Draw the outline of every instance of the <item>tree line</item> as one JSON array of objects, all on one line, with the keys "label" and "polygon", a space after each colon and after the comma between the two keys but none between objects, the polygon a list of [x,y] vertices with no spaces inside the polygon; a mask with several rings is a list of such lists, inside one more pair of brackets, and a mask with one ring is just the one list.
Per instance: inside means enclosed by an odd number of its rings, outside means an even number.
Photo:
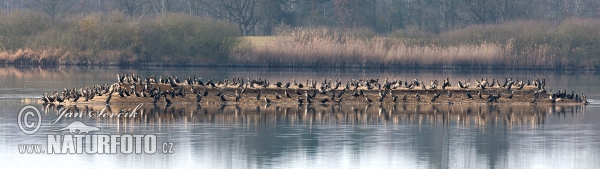
[{"label": "tree line", "polygon": [[434,33],[438,33],[477,24],[495,24],[518,20],[536,20],[561,21],[567,18],[575,17],[586,18],[596,18],[600,16],[600,1],[594,0],[0,0],[0,9],[4,14],[20,10],[34,10],[45,14],[53,21],[70,16],[93,12],[106,13],[117,11],[124,13],[128,17],[136,19],[159,16],[168,13],[185,13],[190,15],[220,19],[235,24],[241,35],[272,35],[279,29],[302,27],[331,27],[354,28],[366,28],[379,33],[386,33],[401,29],[416,29]]}]

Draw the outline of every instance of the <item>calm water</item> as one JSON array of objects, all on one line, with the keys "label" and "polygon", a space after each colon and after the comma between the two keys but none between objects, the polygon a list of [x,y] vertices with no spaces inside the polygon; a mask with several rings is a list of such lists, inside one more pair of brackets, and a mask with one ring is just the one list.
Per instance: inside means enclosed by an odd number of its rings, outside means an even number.
[{"label": "calm water", "polygon": [[[202,168],[600,168],[600,75],[593,72],[576,72],[480,71],[474,72],[430,71],[341,70],[269,69],[160,68],[142,69],[54,67],[50,68],[25,68],[3,67],[0,71],[0,160],[1,168],[66,167],[104,168],[120,167],[143,168],[187,167]],[[64,118],[54,125],[47,124],[60,116],[57,106],[29,103],[26,98],[38,98],[42,93],[60,91],[64,88],[78,88],[94,84],[115,83],[116,73],[124,72],[135,73],[143,77],[151,75],[176,75],[181,78],[196,75],[204,78],[223,79],[227,77],[257,77],[283,81],[330,78],[340,78],[345,81],[351,78],[379,78],[418,79],[424,81],[449,77],[454,84],[458,79],[474,78],[503,79],[507,77],[528,79],[546,77],[548,89],[566,89],[584,92],[592,104],[587,106],[575,106],[429,105],[399,104],[395,106],[363,105],[324,106],[320,105],[303,106],[289,105],[278,105],[249,107],[213,105],[175,105],[170,107],[143,105],[138,109],[140,116],[133,118]],[[69,134],[65,132],[50,131],[62,127],[76,120],[102,129],[94,134],[155,134],[158,142],[173,142],[173,154],[81,154],[77,155],[19,154],[18,144],[42,144],[42,149],[46,150],[47,134]],[[18,128],[17,117],[22,107],[30,104],[41,110],[43,126],[34,135],[26,135]],[[86,106],[69,107],[68,112],[117,112],[134,108],[139,105],[94,105]]]}]

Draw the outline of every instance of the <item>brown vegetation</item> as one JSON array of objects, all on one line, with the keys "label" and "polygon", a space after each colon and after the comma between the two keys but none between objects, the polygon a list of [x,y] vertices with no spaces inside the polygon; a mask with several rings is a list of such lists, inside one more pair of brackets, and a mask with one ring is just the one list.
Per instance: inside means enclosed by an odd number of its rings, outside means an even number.
[{"label": "brown vegetation", "polygon": [[166,14],[162,16],[150,19],[133,20],[124,18],[122,13],[113,13],[108,15],[94,14],[64,19],[53,23],[45,19],[43,15],[25,11],[19,11],[0,16],[0,63],[23,64],[89,64],[93,65],[112,64],[186,64],[211,63],[224,61],[239,41],[239,36],[235,28],[223,22],[180,14]]},{"label": "brown vegetation", "polygon": [[240,54],[233,61],[246,64],[266,66],[325,66],[348,67],[394,67],[473,68],[505,68],[556,69],[594,69],[600,66],[600,21],[584,19],[569,19],[554,27],[548,22],[525,21],[511,22],[498,25],[472,26],[439,34],[433,34],[412,30],[401,30],[389,36],[371,36],[367,33],[346,32],[328,29],[297,29],[279,36],[265,48],[256,49],[252,54]]}]

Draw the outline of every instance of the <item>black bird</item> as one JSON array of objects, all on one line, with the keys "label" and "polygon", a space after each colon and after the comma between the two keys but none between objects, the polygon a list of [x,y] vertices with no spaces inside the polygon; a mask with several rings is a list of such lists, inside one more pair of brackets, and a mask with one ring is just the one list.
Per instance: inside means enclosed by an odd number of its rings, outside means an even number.
[{"label": "black bird", "polygon": [[421,96],[417,93],[415,97],[416,99],[416,101],[420,102],[421,101],[420,97]]},{"label": "black bird", "polygon": [[452,98],[452,94],[451,90],[448,90],[448,98]]},{"label": "black bird", "polygon": [[324,104],[325,103],[329,101],[329,100],[330,99],[326,98],[319,101]]},{"label": "black bird", "polygon": [[118,89],[118,93],[121,98],[125,97],[124,93],[122,89]]},{"label": "black bird", "polygon": [[392,99],[392,100],[395,104],[397,101],[398,96],[393,96]]},{"label": "black bird", "polygon": [[365,96],[365,98],[368,103],[372,103],[372,100]]},{"label": "black bird", "polygon": [[[287,98],[291,98],[291,97],[287,91],[286,89],[285,92],[286,93],[284,93]],[[288,81],[288,83],[289,83],[289,82]]]},{"label": "black bird", "polygon": [[235,95],[236,93],[236,102],[239,102],[240,98],[241,100],[241,96],[237,91],[237,89]]},{"label": "black bird", "polygon": [[295,90],[297,95],[302,95],[302,93],[296,89],[297,90]]},{"label": "black bird", "polygon": [[47,103],[48,101],[46,92],[42,97],[43,98],[41,98],[44,103]]},{"label": "black bird", "polygon": [[203,93],[203,96],[208,96],[208,90],[204,90],[206,91]]},{"label": "black bird", "polygon": [[202,99],[202,95],[198,94],[196,94],[196,102],[199,103]]},{"label": "black bird", "polygon": [[56,98],[56,102],[57,101],[60,103],[64,102],[64,98],[60,96],[57,96]]},{"label": "black bird", "polygon": [[271,100],[267,98],[266,94],[264,97],[264,99],[267,104],[271,103]]},{"label": "black bird", "polygon": [[507,97],[507,98],[512,99],[514,95],[514,92],[510,92],[512,93],[508,96]]},{"label": "black bird", "polygon": [[342,90],[337,96],[337,98],[341,98],[343,94],[344,94],[346,90]]},{"label": "black bird", "polygon": [[222,94],[219,96],[222,101],[227,101],[224,94]]},{"label": "black bird", "polygon": [[256,100],[260,100],[261,95],[262,91],[260,91],[256,97]]},{"label": "black bird", "polygon": [[357,98],[356,97],[360,96],[359,92],[357,90],[355,93],[350,96]]},{"label": "black bird", "polygon": [[164,97],[165,101],[165,102],[167,105],[165,106],[168,106],[172,104],[172,102],[166,97]]},{"label": "black bird", "polygon": [[281,99],[281,96],[279,94],[275,93],[276,100],[277,99]]},{"label": "black bird", "polygon": [[472,95],[468,92],[466,92],[466,95],[468,99],[473,99]]},{"label": "black bird", "polygon": [[73,101],[73,102],[77,102],[80,97],[78,94],[76,95],[75,96],[75,97]]},{"label": "black bird", "polygon": [[302,98],[301,100],[299,96],[297,100],[299,104],[303,104],[304,100]]},{"label": "black bird", "polygon": [[108,105],[112,97],[112,93],[110,93],[107,98],[105,103]]},{"label": "black bird", "polygon": [[284,87],[286,88],[286,89],[290,87],[290,82],[287,82]]},{"label": "black bird", "polygon": [[487,103],[491,103],[495,101],[496,99],[496,97],[495,96],[491,96],[490,98],[489,96]]},{"label": "black bird", "polygon": [[153,104],[156,104],[159,99],[160,99],[160,95],[155,95],[153,102]]},{"label": "black bird", "polygon": [[531,103],[535,103],[537,101],[537,97],[536,97],[531,101],[529,102]]},{"label": "black bird", "polygon": [[483,99],[482,94],[482,92],[480,91],[478,91],[478,97],[481,99]]},{"label": "black bird", "polygon": [[408,94],[405,94],[402,98],[403,101],[406,101],[407,97]]}]

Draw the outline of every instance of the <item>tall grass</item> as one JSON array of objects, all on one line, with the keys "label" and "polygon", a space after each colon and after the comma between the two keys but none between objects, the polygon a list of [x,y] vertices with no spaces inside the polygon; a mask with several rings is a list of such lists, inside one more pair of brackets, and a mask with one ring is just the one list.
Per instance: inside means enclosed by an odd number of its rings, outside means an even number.
[{"label": "tall grass", "polygon": [[64,19],[52,24],[44,15],[25,11],[21,11],[0,16],[0,62],[8,63],[61,64],[205,64],[216,63],[226,60],[229,53],[240,41],[236,28],[223,22],[180,14],[168,14],[155,18],[140,20],[126,20],[122,13],[115,12],[107,15],[97,14],[92,14]]},{"label": "tall grass", "polygon": [[250,54],[239,55],[235,57],[235,61],[243,64],[269,66],[327,66],[350,67],[408,67],[461,68],[466,67],[489,68],[500,68],[563,69],[582,68],[593,69],[600,68],[600,21],[596,20],[572,18],[555,25],[549,22],[531,21],[518,21],[495,25],[477,25],[438,34],[429,33],[413,29],[400,30],[387,36],[380,36],[366,37],[359,34],[322,28],[318,29],[295,29],[277,37],[267,47],[256,49]]}]

